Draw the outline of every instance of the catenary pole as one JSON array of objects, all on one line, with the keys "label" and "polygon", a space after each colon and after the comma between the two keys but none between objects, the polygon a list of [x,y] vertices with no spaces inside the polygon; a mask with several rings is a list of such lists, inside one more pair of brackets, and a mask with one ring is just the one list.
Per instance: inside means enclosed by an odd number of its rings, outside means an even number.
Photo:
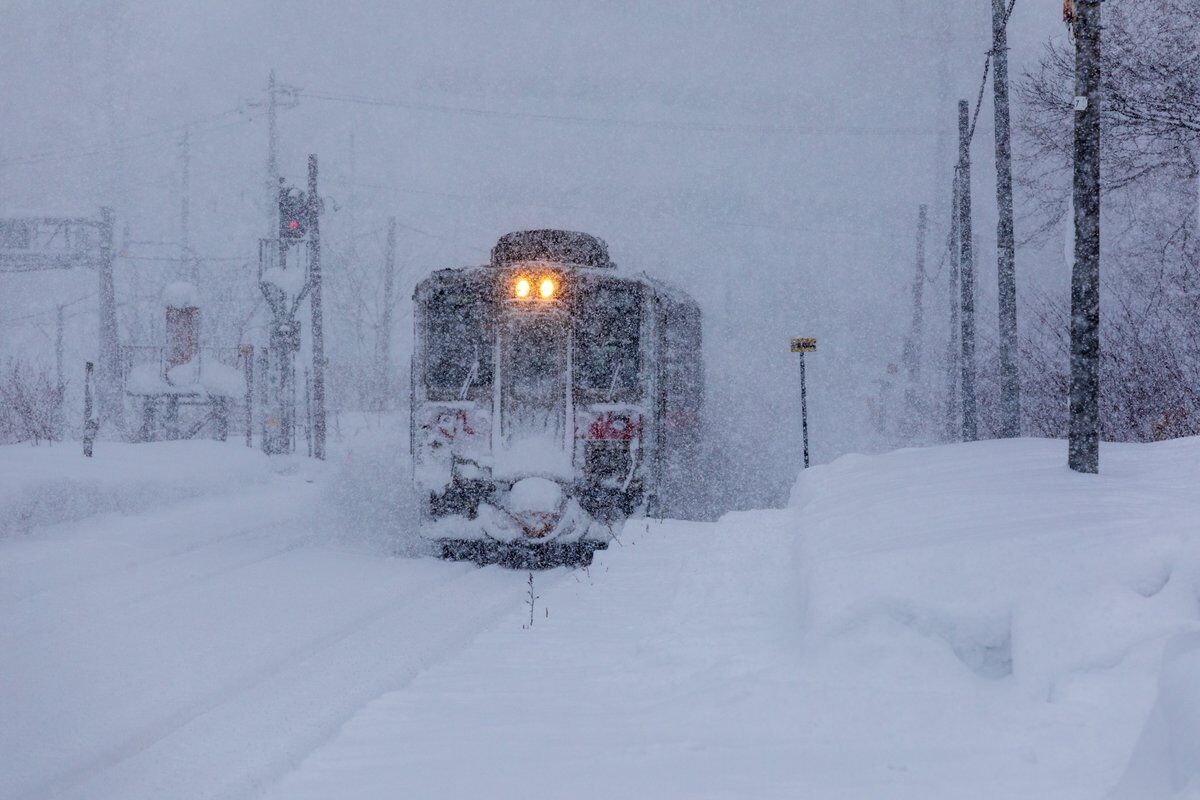
[{"label": "catenary pole", "polygon": [[959,105],[959,164],[957,172],[959,187],[959,221],[961,313],[961,365],[962,437],[964,441],[975,441],[978,437],[975,380],[974,276],[972,220],[970,148],[970,114],[968,101],[962,100]]},{"label": "catenary pole", "polygon": [[998,212],[997,240],[1000,398],[998,435],[1003,439],[1020,436],[1020,392],[1018,366],[1017,292],[1016,288],[1013,195],[1011,159],[1011,131],[1008,74],[1007,12],[1005,0],[992,0],[993,16],[993,45],[992,49],[997,183],[996,187]]},{"label": "catenary pole", "polygon": [[1071,289],[1071,369],[1068,462],[1073,471],[1097,474],[1099,470],[1100,234],[1100,132],[1101,0],[1075,0],[1067,9],[1075,37],[1074,166],[1073,183],[1075,250]]}]

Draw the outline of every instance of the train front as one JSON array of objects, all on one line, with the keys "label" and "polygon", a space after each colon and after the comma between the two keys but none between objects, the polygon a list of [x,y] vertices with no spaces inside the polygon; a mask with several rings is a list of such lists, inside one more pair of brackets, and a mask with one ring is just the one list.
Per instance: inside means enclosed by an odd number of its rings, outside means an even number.
[{"label": "train front", "polygon": [[414,474],[422,515],[422,535],[436,543],[443,557],[524,568],[590,563],[594,550],[606,546],[613,526],[643,503],[644,485],[642,465],[645,391],[641,349],[642,301],[641,284],[614,276],[603,242],[585,234],[556,231],[528,231],[502,237],[487,267],[439,271],[417,287],[412,416]]}]

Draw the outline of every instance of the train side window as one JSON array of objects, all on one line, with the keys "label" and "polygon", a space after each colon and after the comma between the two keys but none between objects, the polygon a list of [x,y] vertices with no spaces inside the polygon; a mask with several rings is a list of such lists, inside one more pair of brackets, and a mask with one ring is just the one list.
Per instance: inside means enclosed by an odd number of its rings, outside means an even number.
[{"label": "train side window", "polygon": [[426,306],[425,340],[426,344],[424,379],[428,399],[438,401],[477,400],[489,394],[492,380],[493,358],[492,347],[487,334],[484,309],[480,293],[471,286],[433,291]]},{"label": "train side window", "polygon": [[601,284],[590,288],[582,295],[575,325],[574,350],[575,386],[584,401],[590,403],[617,402],[637,402],[641,395],[640,375],[641,371],[640,333],[642,316],[640,291],[637,285]]}]

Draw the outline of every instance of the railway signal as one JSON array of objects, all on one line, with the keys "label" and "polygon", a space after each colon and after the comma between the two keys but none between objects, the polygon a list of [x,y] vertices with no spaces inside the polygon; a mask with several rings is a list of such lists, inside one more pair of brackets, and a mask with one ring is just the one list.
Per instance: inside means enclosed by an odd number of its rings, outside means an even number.
[{"label": "railway signal", "polygon": [[810,464],[807,403],[805,359],[803,355],[807,352],[816,352],[817,346],[817,338],[793,338],[791,342],[791,352],[800,354],[800,372],[801,406],[803,450],[804,469],[808,468]]},{"label": "railway signal", "polygon": [[281,186],[279,197],[279,237],[283,240],[300,240],[306,238],[306,218],[309,212],[307,197],[304,192],[294,188],[288,188]]}]

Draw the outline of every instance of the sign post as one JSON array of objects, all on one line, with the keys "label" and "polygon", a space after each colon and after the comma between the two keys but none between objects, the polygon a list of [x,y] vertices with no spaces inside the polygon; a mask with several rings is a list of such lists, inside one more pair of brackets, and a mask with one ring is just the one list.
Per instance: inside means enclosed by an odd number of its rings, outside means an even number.
[{"label": "sign post", "polygon": [[791,340],[791,352],[800,354],[800,371],[801,407],[804,469],[808,468],[810,464],[807,401],[805,361],[804,356],[805,352],[815,352],[817,343],[816,338],[797,338]]}]

